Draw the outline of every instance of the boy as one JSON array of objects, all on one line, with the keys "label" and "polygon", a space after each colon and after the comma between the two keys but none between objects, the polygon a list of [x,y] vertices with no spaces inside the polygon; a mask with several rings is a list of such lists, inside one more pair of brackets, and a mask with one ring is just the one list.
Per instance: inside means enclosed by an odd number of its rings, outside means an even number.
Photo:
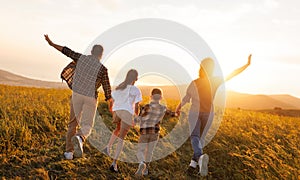
[{"label": "boy", "polygon": [[[151,102],[143,107],[139,115],[135,120],[135,121],[139,122],[140,126],[140,137],[138,143],[138,149],[137,156],[139,163],[138,169],[135,174],[138,175],[148,175],[148,171],[149,165],[150,164],[146,165],[146,162],[149,163],[151,162],[153,151],[158,141],[160,128],[160,123],[164,116],[166,112],[169,113],[169,112],[164,105],[160,104],[160,100],[162,99],[162,90],[157,88],[154,88],[151,93]],[[174,113],[170,115],[174,115]]]}]

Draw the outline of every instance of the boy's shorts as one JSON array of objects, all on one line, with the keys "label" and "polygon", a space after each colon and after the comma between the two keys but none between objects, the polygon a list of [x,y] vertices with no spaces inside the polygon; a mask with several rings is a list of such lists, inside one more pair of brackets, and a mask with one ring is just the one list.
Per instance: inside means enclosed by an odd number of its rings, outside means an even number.
[{"label": "boy's shorts", "polygon": [[138,143],[150,143],[158,140],[159,136],[159,134],[157,133],[153,134],[144,134],[140,135],[140,137]]}]

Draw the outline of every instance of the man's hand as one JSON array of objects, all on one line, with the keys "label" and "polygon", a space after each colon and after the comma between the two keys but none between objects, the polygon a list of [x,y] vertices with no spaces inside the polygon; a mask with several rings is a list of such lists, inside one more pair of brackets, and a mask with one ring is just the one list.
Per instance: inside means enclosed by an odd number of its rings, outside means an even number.
[{"label": "man's hand", "polygon": [[53,46],[54,43],[51,41],[47,34],[44,35],[46,41],[47,41],[50,46]]},{"label": "man's hand", "polygon": [[46,33],[44,36],[46,41],[47,41],[49,45],[53,47],[59,51],[62,52],[63,48],[63,46],[58,45],[52,42]]}]

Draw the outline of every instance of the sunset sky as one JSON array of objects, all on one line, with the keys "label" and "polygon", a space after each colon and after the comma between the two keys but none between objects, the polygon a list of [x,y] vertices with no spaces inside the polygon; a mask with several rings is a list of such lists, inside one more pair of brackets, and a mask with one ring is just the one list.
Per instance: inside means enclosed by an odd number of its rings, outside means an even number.
[{"label": "sunset sky", "polygon": [[[252,52],[252,63],[249,68],[226,84],[227,88],[238,92],[256,94],[289,94],[300,98],[300,40],[299,36],[300,28],[300,1],[294,0],[253,0],[249,1],[243,0],[210,1],[198,0],[181,1],[169,0],[84,0],[68,0],[64,1],[50,0],[5,1],[1,0],[0,15],[0,50],[0,69],[9,71],[17,74],[36,79],[55,81],[60,81],[60,73],[62,69],[70,60],[53,49],[45,42],[43,34],[48,34],[55,43],[67,46],[79,52],[84,52],[93,40],[102,33],[110,28],[127,21],[143,18],[161,18],[175,21],[188,27],[199,34],[207,43],[214,53],[225,75],[237,68],[247,63],[247,56]],[[136,53],[142,55],[150,52],[170,56],[185,58],[184,52],[176,51],[176,48],[157,42],[134,43],[116,53],[114,58],[123,63]],[[107,63],[112,81],[116,82],[115,78],[119,70],[115,63]],[[198,68],[193,64],[186,64],[186,68],[190,70],[191,77],[197,77]],[[150,78],[145,77],[143,80],[145,84],[164,84],[163,78],[152,83]],[[126,51],[126,49],[136,49],[136,51]],[[146,49],[149,51],[142,51],[138,49]],[[129,53],[124,55],[125,51]]]}]

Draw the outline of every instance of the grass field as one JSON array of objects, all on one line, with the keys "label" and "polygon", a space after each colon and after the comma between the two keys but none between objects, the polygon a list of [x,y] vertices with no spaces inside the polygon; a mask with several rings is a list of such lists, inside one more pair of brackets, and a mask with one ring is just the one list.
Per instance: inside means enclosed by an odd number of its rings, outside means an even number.
[{"label": "grass field", "polygon": [[[69,100],[71,92],[67,90],[43,89],[5,86],[0,84],[0,178],[5,179],[135,179],[134,174],[138,164],[119,162],[119,168],[122,173],[116,174],[111,173],[108,169],[112,159],[98,151],[87,142],[85,148],[85,157],[69,161],[64,159],[63,154],[65,146],[65,136],[69,114]],[[205,147],[204,152],[210,156],[209,173],[204,179],[300,179],[300,117],[295,115],[294,110],[292,117],[287,113],[277,115],[266,111],[261,112],[227,109],[220,127],[214,139]],[[144,179],[201,179],[201,177],[187,175],[184,171],[189,164],[192,153],[190,142],[188,140],[183,146],[165,158],[152,162],[150,174]],[[98,108],[106,122],[112,130],[111,117],[107,110],[106,102],[101,101]],[[167,117],[163,126],[162,133],[166,133],[176,125],[176,118]],[[127,138],[132,141],[137,141],[138,134],[131,132]],[[176,101],[170,102],[170,108],[175,108]]]}]

